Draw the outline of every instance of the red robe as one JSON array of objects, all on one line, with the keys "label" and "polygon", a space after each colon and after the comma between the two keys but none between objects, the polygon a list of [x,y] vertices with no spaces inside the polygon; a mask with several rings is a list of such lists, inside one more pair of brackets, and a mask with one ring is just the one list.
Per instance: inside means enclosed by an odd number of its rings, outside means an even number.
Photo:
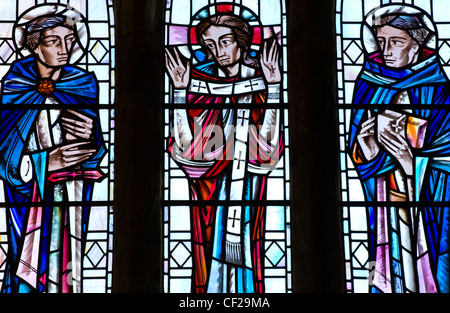
[{"label": "red robe", "polygon": [[[234,149],[234,136],[230,139],[222,138],[224,145],[215,149],[218,156],[213,164],[192,166],[185,164],[180,164],[189,178],[191,201],[211,201],[213,205],[193,205],[191,209],[193,252],[193,293],[206,293],[212,254],[214,227],[215,223],[216,207],[213,201],[217,201],[222,177],[227,172],[231,170],[232,160],[226,157],[230,149]],[[220,96],[196,93],[187,93],[187,103],[205,104],[206,109],[187,109],[187,115],[191,130],[195,129],[195,121],[199,116],[203,116],[201,132],[193,135],[192,145],[183,151],[183,158],[194,160],[204,160],[204,150],[215,138],[214,127],[223,128],[222,109],[207,109],[208,103],[224,103],[228,99],[229,103],[234,104],[238,103],[238,96],[234,95],[226,96]],[[264,292],[262,269],[263,251],[263,242],[265,206],[258,206],[252,225],[251,236],[253,277],[255,292],[260,293]],[[280,138],[280,143],[275,154],[260,149],[260,141],[259,134],[250,128],[248,143],[248,161],[255,165],[270,164],[279,159],[283,149]],[[194,69],[191,78],[214,83],[227,83],[241,81],[241,77],[226,78],[216,77]],[[250,111],[249,125],[255,125],[257,130],[263,122],[265,110],[255,108]],[[252,94],[252,103],[266,103],[267,91],[260,91]],[[263,176],[261,189],[258,193],[258,197],[252,200],[265,200],[265,180]],[[169,143],[169,151],[173,154],[175,141],[172,137]],[[256,77],[261,75],[261,71],[256,71]]]}]

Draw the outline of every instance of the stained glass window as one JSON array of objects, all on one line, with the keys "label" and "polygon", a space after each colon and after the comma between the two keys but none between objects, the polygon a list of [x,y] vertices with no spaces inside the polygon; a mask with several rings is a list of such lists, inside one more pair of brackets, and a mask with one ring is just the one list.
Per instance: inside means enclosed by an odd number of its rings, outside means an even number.
[{"label": "stained glass window", "polygon": [[449,185],[450,152],[449,148],[450,110],[445,105],[450,103],[450,86],[448,81],[450,41],[449,1],[441,0],[382,1],[378,0],[337,0],[336,5],[338,104],[340,142],[340,163],[343,230],[345,250],[347,291],[351,292],[394,293],[412,292],[431,293],[449,293]]},{"label": "stained glass window", "polygon": [[164,93],[164,128],[166,138],[164,160],[164,203],[163,214],[164,236],[163,284],[164,292],[220,293],[225,292],[291,292],[290,190],[288,118],[286,8],[284,0],[237,0],[233,1],[205,0],[167,0],[165,8],[165,58],[166,71]]},{"label": "stained glass window", "polygon": [[0,14],[0,75],[1,81],[0,132],[0,289],[5,293],[28,292],[111,292],[114,170],[114,53],[114,31],[113,0],[2,0]]}]

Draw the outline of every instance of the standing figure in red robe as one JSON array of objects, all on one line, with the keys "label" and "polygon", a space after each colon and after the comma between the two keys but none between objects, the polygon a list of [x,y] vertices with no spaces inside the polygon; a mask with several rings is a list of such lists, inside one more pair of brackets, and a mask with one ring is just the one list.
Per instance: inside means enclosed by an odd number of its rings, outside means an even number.
[{"label": "standing figure in red robe", "polygon": [[[278,44],[276,38],[268,38],[262,46],[261,52],[252,51],[250,47],[253,37],[252,30],[246,21],[238,16],[226,13],[220,13],[202,20],[196,27],[197,40],[206,52],[199,58],[200,50],[195,55],[201,61],[194,64],[193,60],[184,60],[176,49],[166,49],[166,67],[174,87],[174,103],[205,104],[201,109],[173,109],[173,135],[169,143],[169,150],[173,158],[186,174],[190,185],[193,265],[193,276],[192,291],[196,293],[210,292],[215,293],[237,292],[242,293],[264,293],[263,263],[264,251],[265,206],[261,204],[266,198],[267,177],[277,164],[283,150],[283,141],[280,127],[281,113],[276,104],[280,102],[280,87],[281,79]],[[260,109],[257,104],[274,103],[273,109]],[[220,103],[222,108],[213,107]]]}]

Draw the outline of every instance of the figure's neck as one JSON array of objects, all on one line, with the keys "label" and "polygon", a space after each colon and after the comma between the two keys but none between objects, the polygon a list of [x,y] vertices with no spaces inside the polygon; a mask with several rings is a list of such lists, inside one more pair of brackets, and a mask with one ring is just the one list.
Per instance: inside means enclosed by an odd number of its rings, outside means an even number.
[{"label": "figure's neck", "polygon": [[46,65],[39,61],[36,61],[40,77],[43,78],[49,78],[53,80],[53,81],[57,81],[59,79],[61,72],[61,68],[54,68],[46,66]]},{"label": "figure's neck", "polygon": [[235,64],[225,67],[222,68],[227,77],[233,77],[238,75],[239,73],[240,65],[239,63],[235,63]]}]

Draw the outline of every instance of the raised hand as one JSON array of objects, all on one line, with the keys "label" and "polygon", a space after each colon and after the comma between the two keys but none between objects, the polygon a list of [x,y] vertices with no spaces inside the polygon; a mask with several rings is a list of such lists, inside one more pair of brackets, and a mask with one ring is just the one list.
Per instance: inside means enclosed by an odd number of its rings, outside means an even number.
[{"label": "raised hand", "polygon": [[366,159],[370,161],[375,158],[378,153],[380,149],[375,136],[375,122],[376,116],[371,117],[370,110],[368,113],[369,119],[364,122],[361,127],[360,133],[357,137],[358,142],[363,153]]},{"label": "raised hand", "polygon": [[273,40],[269,50],[268,47],[269,43],[266,41],[264,44],[263,52],[260,57],[261,65],[265,78],[268,83],[277,83],[281,82],[281,76],[279,62],[279,48],[277,42],[277,40]]},{"label": "raised hand", "polygon": [[88,141],[86,142],[78,142],[65,145],[58,147],[50,152],[49,154],[48,171],[50,172],[55,171],[73,166],[79,164],[88,159],[97,151],[94,149],[80,149],[80,146],[92,143]]},{"label": "raised hand", "polygon": [[179,89],[183,89],[187,88],[189,82],[190,70],[190,62],[187,62],[186,67],[180,57],[177,48],[173,49],[174,53],[174,56],[167,47],[166,48],[166,55],[165,53],[166,61],[166,67],[169,74],[171,78],[175,88]]}]

